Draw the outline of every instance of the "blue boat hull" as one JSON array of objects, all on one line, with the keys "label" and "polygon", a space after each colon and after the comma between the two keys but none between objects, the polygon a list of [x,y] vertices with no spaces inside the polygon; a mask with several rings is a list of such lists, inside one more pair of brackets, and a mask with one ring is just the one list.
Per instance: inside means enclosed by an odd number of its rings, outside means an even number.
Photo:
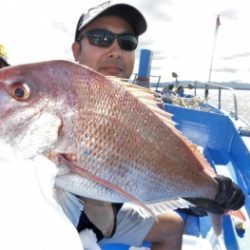
[{"label": "blue boat hull", "polygon": [[[250,152],[250,137],[241,137],[236,126],[230,117],[220,112],[217,113],[191,109],[170,104],[164,104],[165,111],[173,114],[173,119],[176,123],[176,127],[189,139],[195,144],[202,148],[205,156],[214,168],[217,173],[228,176],[241,187],[246,196],[245,212],[249,215],[250,213]],[[193,249],[200,249],[205,247],[204,242],[206,242],[210,249],[214,249],[216,244],[211,237],[211,224],[209,216],[198,217],[182,214],[186,224],[186,229],[184,237],[183,249],[185,249],[185,244],[193,244]],[[240,230],[236,228],[233,219],[228,215],[224,215],[223,221],[224,237],[224,241],[225,249],[241,250],[250,249],[250,233],[249,220],[246,224],[245,230]],[[118,244],[110,244],[106,245],[101,245],[102,249],[109,250],[113,249],[128,250],[130,246]],[[145,243],[146,249],[150,248],[150,243]]]}]

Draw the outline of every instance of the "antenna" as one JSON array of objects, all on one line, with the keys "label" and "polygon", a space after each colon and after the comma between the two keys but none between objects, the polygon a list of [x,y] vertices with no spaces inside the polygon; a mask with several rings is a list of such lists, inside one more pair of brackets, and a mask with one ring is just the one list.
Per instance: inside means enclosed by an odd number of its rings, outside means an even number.
[{"label": "antenna", "polygon": [[[211,81],[211,77],[213,65],[213,62],[215,51],[217,40],[218,31],[219,27],[221,24],[220,19],[220,15],[218,15],[216,19],[216,24],[215,31],[214,40],[212,54],[211,60],[209,73],[208,82],[209,84]],[[209,85],[205,85],[205,98],[207,98],[209,93]]]}]

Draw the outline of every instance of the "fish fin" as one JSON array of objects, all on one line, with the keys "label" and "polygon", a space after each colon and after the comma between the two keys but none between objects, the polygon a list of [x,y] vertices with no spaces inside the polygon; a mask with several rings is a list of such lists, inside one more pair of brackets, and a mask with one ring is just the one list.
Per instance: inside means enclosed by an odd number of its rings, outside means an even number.
[{"label": "fish fin", "polygon": [[216,175],[214,168],[210,165],[208,161],[204,156],[200,149],[196,145],[192,144],[190,144],[190,148],[196,157],[201,163],[204,168],[201,169],[209,175],[209,176],[213,177],[217,176]]},{"label": "fish fin", "polygon": [[211,213],[208,212],[208,216],[210,217],[211,221],[211,223],[213,227],[215,234],[215,235],[219,236],[221,235],[223,231],[222,222],[223,215],[222,215]]},{"label": "fish fin", "polygon": [[173,210],[179,208],[185,208],[194,207],[196,206],[186,200],[181,198],[177,198],[177,199],[170,200],[154,203],[147,204],[147,205],[154,214],[157,215],[168,210]]},{"label": "fish fin", "polygon": [[74,162],[70,161],[61,154],[58,154],[59,159],[65,162],[68,167],[70,170],[71,171],[84,177],[90,179],[95,182],[102,185],[119,193],[131,202],[132,202],[142,207],[147,211],[153,216],[156,221],[157,219],[157,217],[149,207],[137,198],[131,194],[127,192],[118,186],[100,177],[93,174],[87,170],[82,168],[78,166]]},{"label": "fish fin", "polygon": [[247,212],[246,212],[244,207],[240,208],[242,209],[235,210],[231,210],[226,213],[233,217],[237,217],[239,219],[244,222],[247,221],[247,216],[248,218]]},{"label": "fish fin", "polygon": [[169,127],[170,127],[173,132],[182,139],[182,140],[190,149],[194,154],[199,162],[201,167],[202,168],[198,169],[204,171],[214,178],[215,172],[204,156],[203,153],[198,150],[196,145],[192,143],[189,139],[184,136],[181,131],[178,130],[175,125],[176,125],[172,119],[172,114],[162,109],[163,101],[158,98],[159,94],[152,90],[135,84],[129,83],[127,79],[123,79],[112,76],[108,77],[114,84],[118,84],[135,97],[143,104],[148,108],[163,122]]},{"label": "fish fin", "polygon": [[247,219],[248,217],[245,207],[240,208],[242,209],[236,210],[231,210],[226,213],[231,216],[232,220],[234,225],[237,230],[245,230],[246,226],[246,224],[249,219]]},{"label": "fish fin", "polygon": [[213,230],[214,234],[210,236],[214,237],[211,239],[216,245],[217,246],[216,249],[225,250],[226,250],[225,242],[224,240],[223,223],[223,215],[214,214],[212,213],[208,213],[209,218],[210,216],[211,223]]},{"label": "fish fin", "polygon": [[173,122],[172,117],[173,115],[166,111],[161,108],[163,103],[161,99],[160,100],[154,91],[135,84],[128,83],[121,79],[114,77],[109,77],[113,82],[117,83],[124,88],[131,94],[136,97],[139,101],[146,105],[151,111],[159,117],[162,121],[166,123],[177,131],[175,127],[175,123]]},{"label": "fish fin", "polygon": [[[173,115],[170,113],[162,109],[162,105],[163,103],[161,99],[159,100],[158,96],[156,92],[148,88],[143,87],[138,85],[127,82],[127,79],[123,79],[112,76],[107,78],[109,78],[109,79],[115,83],[116,83],[124,88],[131,94],[137,98],[138,100],[144,104],[156,115],[165,123],[172,128],[175,133],[183,135],[182,134],[175,126],[176,124],[172,119]],[[186,138],[185,138],[188,142],[190,147],[195,147],[195,145],[190,141]]]},{"label": "fish fin", "polygon": [[72,223],[75,226],[77,226],[79,221],[79,219],[81,212],[83,209],[83,205],[81,201],[74,195],[66,191],[59,188],[55,188],[55,198],[61,207],[63,211],[68,218]]},{"label": "fish fin", "polygon": [[152,89],[147,88],[134,84],[127,82],[126,78],[125,80],[120,78],[114,77],[108,77],[112,82],[119,85],[129,92],[134,96],[138,98],[139,99],[145,99],[150,100],[155,102],[152,103],[156,104],[163,103],[160,99],[157,98],[158,96],[155,91],[151,90]]}]

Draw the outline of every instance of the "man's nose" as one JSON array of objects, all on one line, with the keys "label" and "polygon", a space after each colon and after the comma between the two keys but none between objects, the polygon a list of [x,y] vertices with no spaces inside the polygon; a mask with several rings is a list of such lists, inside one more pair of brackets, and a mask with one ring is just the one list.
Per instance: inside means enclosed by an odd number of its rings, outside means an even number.
[{"label": "man's nose", "polygon": [[115,39],[115,40],[111,46],[109,47],[108,56],[109,57],[113,57],[120,58],[122,55],[122,50],[119,45],[117,39]]}]

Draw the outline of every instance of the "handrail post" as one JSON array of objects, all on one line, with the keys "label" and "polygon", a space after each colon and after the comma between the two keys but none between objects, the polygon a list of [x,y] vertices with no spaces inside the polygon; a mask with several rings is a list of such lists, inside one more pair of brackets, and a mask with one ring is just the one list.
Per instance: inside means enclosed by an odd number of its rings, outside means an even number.
[{"label": "handrail post", "polygon": [[218,104],[218,108],[221,109],[221,91],[222,89],[226,89],[230,91],[231,92],[233,96],[234,108],[234,114],[235,120],[238,120],[238,109],[237,98],[233,88],[227,86],[223,86],[218,84],[208,83],[202,83],[202,84],[211,86],[216,87],[219,89]]},{"label": "handrail post", "polygon": [[218,91],[218,108],[221,109],[221,89],[219,86]]}]

